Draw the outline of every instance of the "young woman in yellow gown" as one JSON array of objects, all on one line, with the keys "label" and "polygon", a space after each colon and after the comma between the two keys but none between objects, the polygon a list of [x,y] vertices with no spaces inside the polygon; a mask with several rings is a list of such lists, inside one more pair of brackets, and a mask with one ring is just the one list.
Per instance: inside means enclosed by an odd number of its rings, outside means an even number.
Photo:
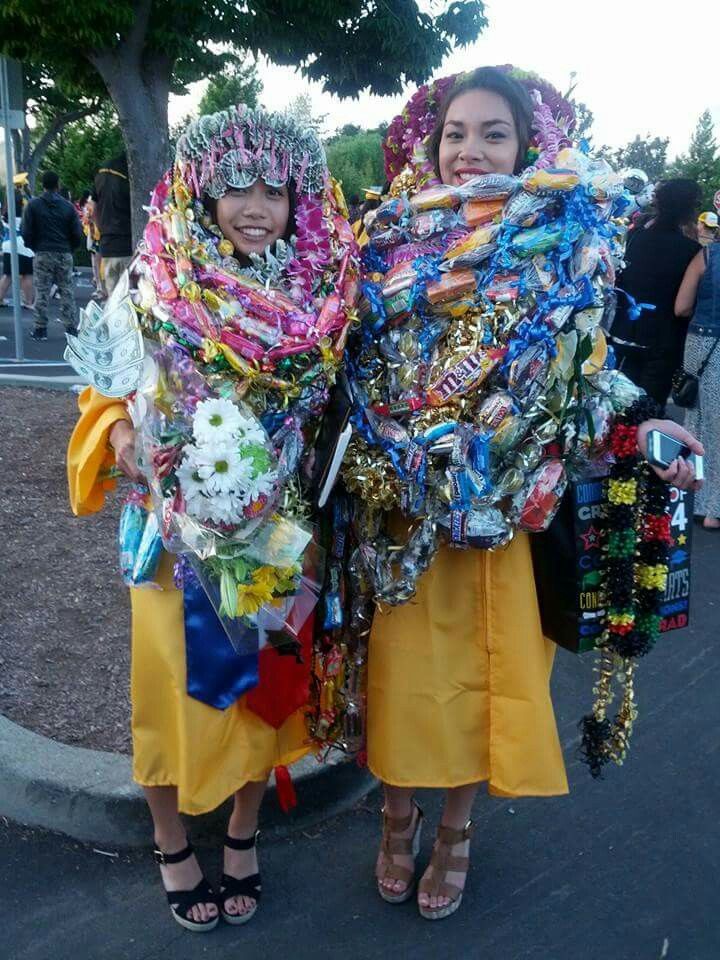
[{"label": "young woman in yellow gown", "polygon": [[[132,628],[131,694],[134,780],[142,786],[153,818],[156,853],[175,920],[191,930],[205,931],[217,924],[219,912],[229,923],[244,923],[255,913],[260,891],[255,846],[258,812],[271,769],[294,763],[311,750],[305,720],[309,676],[308,655],[303,666],[271,649],[260,651],[260,686],[219,708],[188,694],[185,593],[174,585],[173,556],[163,552],[155,581],[160,589],[131,588]],[[292,269],[292,245],[276,250],[276,241],[290,239],[303,210],[319,212],[327,249],[321,248],[319,269],[295,261],[295,277],[306,278],[313,309],[320,309],[319,286],[335,279],[344,247],[336,240],[342,219],[317,136],[285,117],[239,108],[195,121],[185,134],[170,184],[179,178],[214,222],[205,225],[215,237],[224,270],[232,273],[266,257],[270,287],[277,279],[278,259],[267,258],[267,250],[284,259],[283,272]],[[106,478],[113,465],[135,481],[141,479],[135,460],[135,435],[125,403],[88,387],[79,398],[80,417],[69,444],[67,463],[71,506],[77,516],[98,511],[115,482]],[[224,877],[219,901],[204,880],[196,858],[192,854],[180,814],[200,814],[214,809],[229,797],[234,797],[224,849]],[[303,225],[306,231],[319,229],[317,222]],[[201,144],[194,154],[188,143]],[[219,131],[207,148],[213,130]],[[200,252],[200,266],[208,259]]]},{"label": "young woman in yellow gown", "polygon": [[[542,633],[528,534],[518,532],[507,547],[493,552],[478,549],[458,550],[442,545],[410,602],[375,613],[368,656],[368,766],[385,785],[384,830],[376,871],[380,896],[394,904],[408,899],[415,889],[415,865],[422,814],[413,798],[416,788],[443,788],[447,795],[431,861],[419,884],[418,903],[421,914],[431,920],[448,916],[459,906],[467,874],[472,804],[482,782],[493,796],[508,797],[563,795],[569,789],[549,690],[555,645]],[[491,67],[460,77],[436,111],[436,126],[427,143],[428,157],[441,183],[457,185],[481,174],[512,174],[521,171],[530,142],[533,108],[528,91],[513,78]],[[683,487],[694,483],[691,466],[678,462],[662,478]],[[638,433],[640,444],[653,425],[697,443],[670,421],[646,421]]]}]

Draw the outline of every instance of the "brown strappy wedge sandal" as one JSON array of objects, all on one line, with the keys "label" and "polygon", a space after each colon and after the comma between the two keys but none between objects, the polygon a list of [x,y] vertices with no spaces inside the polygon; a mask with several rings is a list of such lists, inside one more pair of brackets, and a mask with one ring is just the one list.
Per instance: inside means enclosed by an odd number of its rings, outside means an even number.
[{"label": "brown strappy wedge sandal", "polygon": [[452,855],[450,851],[453,846],[470,838],[474,828],[473,822],[469,820],[462,830],[440,825],[429,865],[432,870],[432,875],[421,880],[419,886],[419,893],[423,893],[430,897],[446,897],[451,901],[448,905],[434,909],[418,905],[419,912],[426,920],[437,920],[448,917],[459,908],[462,900],[463,892],[460,888],[447,882],[444,878],[450,872],[467,872],[469,867],[469,858]]},{"label": "brown strappy wedge sandal", "polygon": [[[416,857],[419,851],[422,825],[424,814],[418,804],[413,800],[413,809],[406,817],[392,818],[387,816],[383,807],[383,831],[381,845],[381,856],[376,875],[378,891],[382,899],[391,904],[405,903],[413,894],[415,887],[415,872],[394,862],[394,855],[405,855]],[[383,887],[381,881],[386,879],[396,880],[407,884],[406,889],[399,893],[390,892]],[[406,838],[395,835],[404,832],[410,827],[415,809],[417,813],[417,819],[413,836]]]}]

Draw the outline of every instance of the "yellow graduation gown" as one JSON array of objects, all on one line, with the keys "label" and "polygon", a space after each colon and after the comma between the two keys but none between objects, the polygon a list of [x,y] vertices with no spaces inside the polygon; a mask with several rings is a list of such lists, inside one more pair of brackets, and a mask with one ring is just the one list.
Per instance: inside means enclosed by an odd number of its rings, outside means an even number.
[{"label": "yellow graduation gown", "polygon": [[[185,640],[182,593],[174,587],[172,577],[173,558],[163,553],[157,579],[162,589],[131,588],[132,634],[131,700],[132,704],[133,776],[137,783],[148,786],[172,785],[178,788],[179,807],[183,813],[198,814],[212,810],[247,782],[263,780],[274,766],[291,764],[309,752],[303,707],[295,712],[276,730],[247,708],[244,696],[226,710],[219,710],[188,696],[186,689]],[[67,463],[71,507],[76,516],[95,512],[102,508],[106,492],[115,487],[115,482],[98,478],[115,460],[107,441],[110,429],[118,419],[128,419],[124,403],[102,396],[89,387],[79,397],[80,417],[69,443]]]},{"label": "yellow graduation gown", "polygon": [[409,603],[376,614],[369,645],[368,680],[368,764],[374,775],[395,786],[452,787],[487,780],[489,793],[501,796],[551,796],[569,792],[549,689],[555,645],[542,634],[527,534],[518,534],[506,549],[494,552],[441,548],[428,572],[421,579],[416,597]]}]

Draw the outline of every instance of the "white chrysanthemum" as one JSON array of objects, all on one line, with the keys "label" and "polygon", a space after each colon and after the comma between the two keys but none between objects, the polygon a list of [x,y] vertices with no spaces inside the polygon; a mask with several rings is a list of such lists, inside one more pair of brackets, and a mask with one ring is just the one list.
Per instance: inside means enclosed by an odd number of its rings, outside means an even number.
[{"label": "white chrysanthemum", "polygon": [[176,475],[180,485],[184,498],[188,503],[198,497],[204,495],[206,489],[204,480],[197,471],[197,466],[190,452],[195,449],[193,446],[186,447],[185,454],[182,461],[176,469]]},{"label": "white chrysanthemum", "polygon": [[213,443],[220,439],[228,440],[235,436],[245,419],[238,408],[229,400],[221,398],[210,398],[198,403],[193,420],[193,432],[196,439],[201,443]]},{"label": "white chrysanthemum", "polygon": [[269,496],[272,492],[276,482],[277,476],[276,471],[268,471],[254,476],[248,481],[247,488],[250,502],[256,500],[263,495]]},{"label": "white chrysanthemum", "polygon": [[230,442],[207,444],[198,444],[188,450],[189,456],[195,467],[196,472],[204,484],[205,492],[209,495],[233,493],[241,497],[252,474],[252,465],[240,456],[236,443]]},{"label": "white chrysanthemum", "polygon": [[267,441],[267,437],[265,431],[259,421],[253,417],[246,417],[241,415],[241,422],[237,430],[236,435],[241,443],[255,443],[265,445]]}]

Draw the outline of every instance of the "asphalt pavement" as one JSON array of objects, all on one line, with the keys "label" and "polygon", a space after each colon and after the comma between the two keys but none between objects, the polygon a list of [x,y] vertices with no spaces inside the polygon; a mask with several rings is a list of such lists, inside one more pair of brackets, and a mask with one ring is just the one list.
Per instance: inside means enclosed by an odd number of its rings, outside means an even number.
[{"label": "asphalt pavement", "polygon": [[[35,385],[64,389],[81,382],[70,366],[64,362],[62,357],[65,346],[65,332],[59,317],[57,299],[52,299],[49,307],[48,341],[36,343],[28,337],[35,323],[35,313],[27,309],[21,309],[24,361],[17,363],[13,311],[10,306],[0,307],[0,385],[14,384]],[[86,305],[94,288],[90,268],[78,268],[75,275],[75,296],[79,308]]]},{"label": "asphalt pavement", "polygon": [[[221,926],[205,936],[185,932],[171,920],[150,853],[88,847],[54,836],[0,823],[0,887],[3,909],[2,960],[193,960],[197,958],[260,960],[273,957],[356,960],[391,958],[474,960],[719,960],[720,918],[717,876],[720,736],[717,573],[720,562],[720,537],[698,529],[694,544],[691,627],[665,635],[638,671],[639,714],[630,755],[623,768],[612,768],[603,781],[593,781],[577,757],[577,721],[590,704],[594,660],[559,651],[553,682],[557,716],[571,785],[568,798],[505,800],[478,797],[471,869],[464,902],[455,917],[434,924],[420,918],[412,901],[399,907],[383,903],[375,893],[372,874],[379,833],[380,801],[376,794],[341,816],[286,840],[259,842],[265,895],[255,919],[245,927]],[[440,798],[434,790],[418,794],[431,824],[437,822]],[[217,880],[220,855],[204,849],[200,855],[211,880]],[[430,829],[423,839],[421,865],[430,853]]]}]

